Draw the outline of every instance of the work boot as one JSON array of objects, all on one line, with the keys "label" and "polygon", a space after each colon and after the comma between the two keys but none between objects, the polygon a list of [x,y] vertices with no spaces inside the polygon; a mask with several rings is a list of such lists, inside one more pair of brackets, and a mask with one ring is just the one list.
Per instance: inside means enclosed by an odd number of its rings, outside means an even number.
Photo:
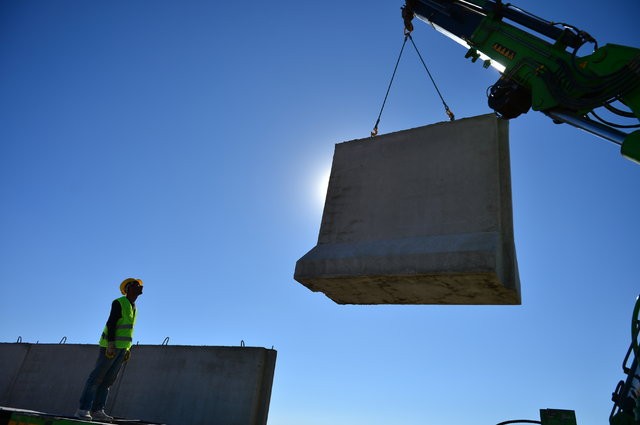
[{"label": "work boot", "polygon": [[79,419],[82,419],[91,421],[92,419],[92,417],[89,411],[88,410],[84,410],[78,409],[73,416]]},{"label": "work boot", "polygon": [[104,410],[98,410],[100,411],[95,411],[91,412],[91,417],[92,417],[94,421],[109,422],[113,421],[113,417],[110,416],[105,413]]}]

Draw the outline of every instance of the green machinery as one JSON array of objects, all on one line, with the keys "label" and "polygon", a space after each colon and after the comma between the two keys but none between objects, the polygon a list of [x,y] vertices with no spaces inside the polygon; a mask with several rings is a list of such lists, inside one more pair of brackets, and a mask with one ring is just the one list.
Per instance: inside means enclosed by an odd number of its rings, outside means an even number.
[{"label": "green machinery", "polygon": [[610,415],[610,425],[635,425],[640,424],[640,370],[639,366],[640,352],[638,339],[640,332],[640,296],[636,299],[636,303],[633,311],[631,327],[631,344],[626,354],[622,365],[623,371],[627,376],[627,380],[621,380],[618,384],[612,397],[614,405]]},{"label": "green machinery", "polygon": [[[621,129],[635,129],[640,127],[640,48],[609,44],[599,47],[596,40],[587,33],[569,24],[549,22],[499,0],[407,0],[402,12],[406,31],[413,31],[412,20],[415,16],[427,22],[439,31],[468,48],[466,56],[473,61],[482,60],[484,67],[492,66],[501,73],[501,77],[491,88],[488,95],[489,106],[505,119],[515,118],[531,109],[543,112],[556,122],[567,123],[620,145],[622,155],[640,164],[640,129],[625,134]],[[604,109],[618,117],[631,120],[632,124],[615,124],[600,116]],[[594,53],[583,56],[578,55],[579,49],[586,44],[594,44]]]},{"label": "green machinery", "polygon": [[[488,92],[488,105],[503,119],[515,118],[531,109],[542,112],[558,123],[566,123],[620,145],[622,155],[640,164],[640,48],[609,44],[600,47],[591,35],[569,24],[549,22],[509,4],[504,4],[499,0],[405,0],[402,15],[407,35],[413,30],[412,19],[417,17],[468,49],[465,56],[474,62],[481,60],[485,68],[492,66],[500,72],[501,76]],[[638,334],[640,326],[640,296],[633,311],[631,333],[632,341],[622,365],[626,379],[619,382],[612,396],[614,404],[609,421],[611,425],[640,425],[640,379]],[[544,425],[576,425],[576,417],[573,411],[547,409],[540,411],[541,421],[508,421],[501,424],[524,423],[538,423]],[[620,118],[631,120],[631,124],[615,124],[601,117],[601,109]],[[577,51],[586,44],[594,44],[594,52],[581,57]],[[620,129],[633,129],[629,134]]]}]

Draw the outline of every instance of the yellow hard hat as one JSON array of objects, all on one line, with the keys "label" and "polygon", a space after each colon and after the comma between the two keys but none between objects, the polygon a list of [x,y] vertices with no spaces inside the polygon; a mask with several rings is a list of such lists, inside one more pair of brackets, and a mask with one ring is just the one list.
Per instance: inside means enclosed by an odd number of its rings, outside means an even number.
[{"label": "yellow hard hat", "polygon": [[139,286],[143,286],[143,281],[140,279],[132,278],[128,278],[124,280],[123,280],[121,284],[120,285],[120,290],[123,295],[126,295],[126,287],[129,283],[136,282],[137,282],[141,285]]}]

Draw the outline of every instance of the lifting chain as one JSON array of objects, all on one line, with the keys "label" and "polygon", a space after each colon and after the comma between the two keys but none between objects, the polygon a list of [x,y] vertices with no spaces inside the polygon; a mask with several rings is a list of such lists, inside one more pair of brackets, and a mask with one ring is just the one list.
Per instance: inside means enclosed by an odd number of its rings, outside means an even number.
[{"label": "lifting chain", "polygon": [[404,50],[407,40],[410,40],[433,85],[444,106],[445,112],[451,121],[455,120],[455,116],[448,106],[443,97],[435,81],[411,36],[411,30],[406,28],[404,29],[404,40],[393,71],[385,96],[377,119],[372,131],[371,132],[371,137],[378,135],[378,126],[394,79],[397,71],[398,66]]}]

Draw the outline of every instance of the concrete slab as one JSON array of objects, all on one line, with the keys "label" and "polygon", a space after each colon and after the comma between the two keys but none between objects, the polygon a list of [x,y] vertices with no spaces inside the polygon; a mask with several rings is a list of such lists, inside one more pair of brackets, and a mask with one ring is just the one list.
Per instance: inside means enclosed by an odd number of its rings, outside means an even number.
[{"label": "concrete slab", "polygon": [[508,123],[491,114],[432,125],[336,145],[328,191],[317,245],[297,262],[294,278],[313,291],[320,291],[339,304],[520,304],[520,288],[513,233],[508,131]]},{"label": "concrete slab", "polygon": [[75,411],[85,381],[96,360],[98,346],[65,344],[0,344],[0,356],[11,354],[17,345],[24,350],[23,362],[13,372],[16,377],[12,383],[1,392],[4,396],[0,400],[0,405],[24,409],[40,411],[60,415],[72,415]]},{"label": "concrete slab", "polygon": [[[258,347],[168,346],[161,345],[137,345],[132,348],[132,357],[122,370],[118,379],[111,389],[106,411],[115,416],[173,425],[266,425],[276,360],[276,351]],[[0,406],[32,410],[63,416],[74,415],[86,379],[94,365],[99,349],[97,345],[57,344],[12,344],[0,343],[0,379]]]},{"label": "concrete slab", "polygon": [[17,378],[20,368],[26,357],[30,346],[29,344],[16,343],[14,344],[5,344],[1,345],[0,354],[0,405],[2,405],[2,400],[5,400],[9,398],[8,389],[12,387]]},{"label": "concrete slab", "polygon": [[177,425],[186,423],[184,418],[191,418],[188,423],[205,425],[212,424],[229,425],[266,424],[275,366],[275,351],[261,348],[241,347],[226,347],[166,346],[157,347],[140,346],[135,348],[134,356],[145,360],[129,364],[118,387],[117,397],[110,400],[112,414],[123,417],[143,417],[147,420]]}]

